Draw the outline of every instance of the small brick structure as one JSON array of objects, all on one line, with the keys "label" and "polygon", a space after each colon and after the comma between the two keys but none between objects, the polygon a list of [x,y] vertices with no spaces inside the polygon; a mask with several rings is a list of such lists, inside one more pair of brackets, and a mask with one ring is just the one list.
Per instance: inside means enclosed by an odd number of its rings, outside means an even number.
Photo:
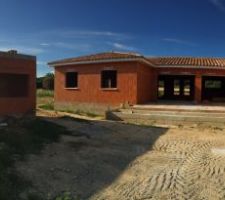
[{"label": "small brick structure", "polygon": [[12,50],[7,52],[0,52],[0,116],[9,115],[14,115],[35,114],[36,102],[36,57],[22,54],[18,54],[16,50]]},{"label": "small brick structure", "polygon": [[189,101],[198,104],[216,99],[220,101],[225,100],[225,59],[221,58],[166,57],[156,58],[147,57],[134,53],[107,52],[51,62],[48,64],[55,69],[55,102],[57,106],[70,104],[71,105],[96,104],[107,107],[112,106],[142,104],[153,102],[160,100],[181,101]]}]

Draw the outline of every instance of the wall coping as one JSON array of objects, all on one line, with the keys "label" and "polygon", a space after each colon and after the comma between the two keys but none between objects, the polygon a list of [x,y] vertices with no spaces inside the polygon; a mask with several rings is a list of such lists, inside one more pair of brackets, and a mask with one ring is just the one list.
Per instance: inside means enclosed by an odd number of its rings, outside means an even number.
[{"label": "wall coping", "polygon": [[3,52],[5,51],[0,51],[0,58],[6,58],[19,59],[32,60],[36,61],[36,56],[29,55],[23,54],[16,53],[18,52],[15,50],[9,50],[11,51]]}]

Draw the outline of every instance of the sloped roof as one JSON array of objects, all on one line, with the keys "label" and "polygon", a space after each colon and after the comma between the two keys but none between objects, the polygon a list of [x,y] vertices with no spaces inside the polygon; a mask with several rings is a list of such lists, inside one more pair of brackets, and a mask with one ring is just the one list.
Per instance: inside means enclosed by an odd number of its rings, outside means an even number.
[{"label": "sloped roof", "polygon": [[147,59],[155,64],[157,66],[188,66],[205,67],[225,67],[225,58],[206,58],[196,57],[198,58],[192,57],[152,57]]},{"label": "sloped roof", "polygon": [[142,61],[152,66],[158,67],[165,66],[171,67],[188,66],[197,67],[195,68],[202,67],[210,67],[225,68],[225,58],[215,58],[193,57],[144,57],[143,55],[131,52],[103,52],[105,53],[101,53],[83,56],[55,61],[48,63],[51,66],[60,66],[72,64],[83,64],[87,63],[106,62],[128,61]]},{"label": "sloped roof", "polygon": [[111,60],[115,60],[128,59],[126,60],[133,59],[146,59],[147,62],[147,59],[143,56],[139,54],[130,52],[129,53],[115,52],[105,52],[103,53],[93,54],[91,55],[83,56],[72,58],[60,60],[54,61],[49,63],[49,65],[64,65],[72,63],[76,64],[77,63],[86,62],[90,62]]}]

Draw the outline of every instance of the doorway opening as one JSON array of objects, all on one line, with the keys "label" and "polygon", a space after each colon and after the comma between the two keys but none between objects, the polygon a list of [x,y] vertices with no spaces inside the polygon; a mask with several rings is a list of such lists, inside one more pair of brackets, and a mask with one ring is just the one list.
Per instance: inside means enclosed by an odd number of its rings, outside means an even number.
[{"label": "doorway opening", "polygon": [[202,99],[203,101],[218,102],[225,102],[225,77],[215,76],[206,76],[202,77]]},{"label": "doorway opening", "polygon": [[170,100],[189,101],[193,101],[194,99],[194,75],[160,75],[158,79],[158,99],[166,100]]}]

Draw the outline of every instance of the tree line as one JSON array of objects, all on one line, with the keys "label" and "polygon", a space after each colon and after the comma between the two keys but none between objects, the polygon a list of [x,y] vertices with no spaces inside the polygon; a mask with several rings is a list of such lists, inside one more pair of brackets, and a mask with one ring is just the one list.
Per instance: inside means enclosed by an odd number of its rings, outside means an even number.
[{"label": "tree line", "polygon": [[50,90],[54,90],[54,74],[52,73],[47,73],[46,75],[42,77],[38,77],[36,80],[36,85],[37,89],[43,89]]}]

